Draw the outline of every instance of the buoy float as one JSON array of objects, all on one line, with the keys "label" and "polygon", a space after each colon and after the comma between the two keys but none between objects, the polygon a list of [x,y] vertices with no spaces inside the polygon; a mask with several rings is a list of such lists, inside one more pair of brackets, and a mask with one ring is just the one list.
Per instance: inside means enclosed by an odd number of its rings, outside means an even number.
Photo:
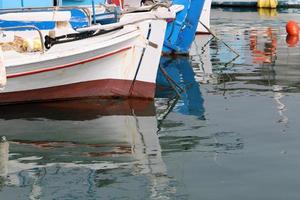
[{"label": "buoy float", "polygon": [[298,26],[297,22],[290,20],[286,25],[286,33],[287,31],[288,35],[295,36],[299,36],[299,24]]},{"label": "buoy float", "polygon": [[273,17],[277,16],[277,10],[275,9],[262,8],[258,8],[258,14],[261,16],[269,17]]},{"label": "buoy float", "polygon": [[287,35],[286,39],[286,43],[287,43],[289,47],[294,47],[298,44],[299,40],[299,35],[294,35],[296,36],[292,35]]},{"label": "buoy float", "polygon": [[257,7],[260,8],[276,8],[278,4],[278,1],[276,0],[258,0],[257,3]]}]

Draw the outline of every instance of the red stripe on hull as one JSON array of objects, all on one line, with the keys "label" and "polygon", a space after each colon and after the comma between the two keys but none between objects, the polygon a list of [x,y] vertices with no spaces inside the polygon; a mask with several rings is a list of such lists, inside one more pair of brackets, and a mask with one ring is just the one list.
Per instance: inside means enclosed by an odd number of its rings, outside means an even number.
[{"label": "red stripe on hull", "polygon": [[12,78],[16,78],[17,77],[30,75],[40,73],[47,72],[55,70],[57,70],[65,68],[73,67],[78,65],[83,64],[94,61],[100,59],[108,57],[122,52],[128,50],[132,48],[133,47],[128,47],[121,49],[108,53],[94,57],[80,61],[75,62],[59,66],[52,67],[35,70],[31,71],[18,73],[6,75],[8,79]]},{"label": "red stripe on hull", "polygon": [[6,104],[21,103],[30,102],[51,101],[72,99],[85,98],[97,97],[106,98],[127,98],[131,97],[136,98],[140,98],[153,99],[155,94],[155,84],[146,82],[138,81],[135,82],[133,89],[130,94],[130,87],[133,81],[126,80],[108,79],[100,80],[77,83],[66,85],[47,88],[15,92],[0,93],[0,104]]}]

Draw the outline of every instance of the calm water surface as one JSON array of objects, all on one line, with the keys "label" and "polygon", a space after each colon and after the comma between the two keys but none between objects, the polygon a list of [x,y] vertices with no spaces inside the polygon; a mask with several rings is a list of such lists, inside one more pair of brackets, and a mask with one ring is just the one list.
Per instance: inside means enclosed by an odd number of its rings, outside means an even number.
[{"label": "calm water surface", "polygon": [[[161,63],[166,71],[177,83],[170,83],[159,72],[158,79],[157,98],[153,101],[118,101],[90,100],[0,107],[0,131],[9,141],[0,143],[0,199],[10,200],[27,199],[181,199],[299,199],[300,173],[300,116],[300,46],[297,42],[297,38],[286,38],[284,26],[287,20],[294,19],[300,21],[300,10],[284,10],[276,12],[265,10],[244,11],[213,9],[212,14],[212,28],[222,39],[236,50],[241,56],[237,57],[219,41],[209,36],[196,37],[190,58],[162,58]],[[177,88],[176,94],[170,85]]]}]

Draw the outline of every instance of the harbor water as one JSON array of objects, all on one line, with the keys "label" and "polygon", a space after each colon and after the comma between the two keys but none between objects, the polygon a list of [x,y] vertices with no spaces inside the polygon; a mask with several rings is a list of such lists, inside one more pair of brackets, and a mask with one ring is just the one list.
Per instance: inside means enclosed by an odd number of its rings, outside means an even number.
[{"label": "harbor water", "polygon": [[[162,70],[158,72],[156,97],[154,101],[138,100],[87,100],[6,106],[0,106],[0,200],[49,199],[61,200],[128,199],[132,200],[157,199],[208,200],[231,199],[299,199],[300,171],[300,116],[300,49],[299,38],[287,37],[285,31],[285,25],[288,20],[300,21],[300,11],[296,9],[272,10],[245,10],[225,8],[211,10],[211,29],[240,55],[238,56],[224,45],[221,41],[209,35],[197,36],[193,45],[190,57],[165,57],[161,59]],[[173,80],[164,78],[166,72]]]}]

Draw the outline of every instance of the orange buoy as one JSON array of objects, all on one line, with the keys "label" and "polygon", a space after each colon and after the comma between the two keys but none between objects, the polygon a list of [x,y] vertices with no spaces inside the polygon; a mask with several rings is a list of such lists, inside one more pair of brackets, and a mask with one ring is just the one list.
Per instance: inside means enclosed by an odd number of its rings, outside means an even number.
[{"label": "orange buoy", "polygon": [[298,44],[299,40],[299,35],[294,35],[296,36],[292,35],[287,35],[286,39],[286,43],[287,43],[289,47],[294,47]]},{"label": "orange buoy", "polygon": [[299,24],[298,26],[297,22],[290,20],[292,21],[288,21],[288,23],[286,25],[286,30],[289,35],[294,36],[299,36]]}]

